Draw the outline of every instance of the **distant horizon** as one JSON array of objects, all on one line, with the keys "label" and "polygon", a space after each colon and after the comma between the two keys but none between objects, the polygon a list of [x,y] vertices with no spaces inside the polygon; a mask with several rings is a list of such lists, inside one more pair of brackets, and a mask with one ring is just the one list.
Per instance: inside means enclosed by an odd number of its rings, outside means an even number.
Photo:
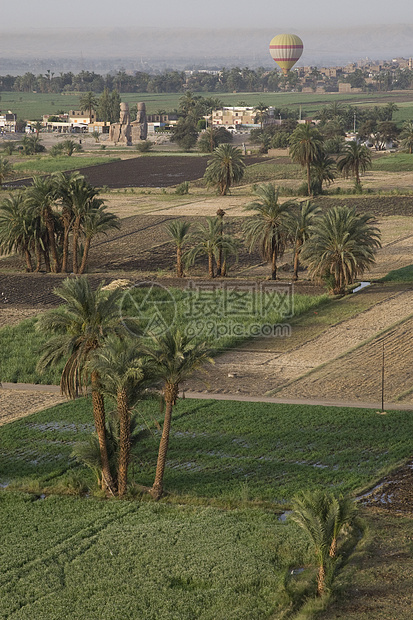
[{"label": "distant horizon", "polygon": [[[288,31],[282,28],[232,28],[224,26],[212,30],[208,28],[160,28],[152,26],[137,28],[108,27],[88,30],[83,27],[68,26],[56,28],[30,26],[13,31],[0,32],[0,74],[19,75],[26,72],[38,73],[46,70],[79,72],[83,69],[103,73],[124,69],[128,71],[153,71],[166,69],[217,68],[237,66],[254,68],[261,66],[267,69],[275,67],[268,50],[269,42],[275,34]],[[297,66],[329,66],[342,65],[368,58],[374,61],[387,60],[398,57],[409,58],[413,56],[413,24],[390,25],[344,28],[298,28],[289,30],[300,36],[304,43],[304,52]]]}]

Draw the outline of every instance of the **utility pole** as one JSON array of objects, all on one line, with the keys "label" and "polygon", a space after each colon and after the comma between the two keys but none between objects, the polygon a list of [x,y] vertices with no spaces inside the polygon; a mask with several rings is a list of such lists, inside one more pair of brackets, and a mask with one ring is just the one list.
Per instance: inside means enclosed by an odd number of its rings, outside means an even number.
[{"label": "utility pole", "polygon": [[381,383],[381,411],[384,412],[384,383],[385,363],[384,344],[384,340],[383,338],[382,347],[382,362]]}]

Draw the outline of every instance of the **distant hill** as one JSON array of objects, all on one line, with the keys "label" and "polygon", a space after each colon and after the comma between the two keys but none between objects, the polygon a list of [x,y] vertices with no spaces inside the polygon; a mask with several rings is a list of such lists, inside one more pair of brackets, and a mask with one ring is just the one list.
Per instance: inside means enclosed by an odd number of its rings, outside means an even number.
[{"label": "distant hill", "polygon": [[[6,31],[0,32],[0,74],[19,74],[28,71],[35,73],[43,72],[47,69],[55,71],[69,71],[92,70],[103,73],[123,69],[127,70],[176,68],[237,66],[264,67],[272,68],[274,64],[268,52],[269,41],[278,31],[274,29],[235,29],[225,28],[213,30],[193,29],[168,29],[146,28],[139,30],[123,29],[87,30],[80,29],[28,30],[15,34]],[[349,29],[294,31],[304,40],[304,52],[299,65],[340,65],[367,57],[374,60],[389,59],[400,56],[408,57],[413,56],[413,24],[411,25],[362,27]]]}]

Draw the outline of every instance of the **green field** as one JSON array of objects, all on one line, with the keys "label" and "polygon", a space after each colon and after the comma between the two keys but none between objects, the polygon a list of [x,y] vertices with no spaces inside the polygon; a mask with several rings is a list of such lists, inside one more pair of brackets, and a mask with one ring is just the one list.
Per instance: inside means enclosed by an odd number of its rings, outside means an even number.
[{"label": "green field", "polygon": [[[244,102],[248,105],[254,106],[260,102],[276,107],[287,107],[296,109],[302,106],[302,111],[308,115],[312,115],[321,107],[331,102],[341,102],[347,104],[365,106],[384,105],[389,102],[396,101],[401,94],[387,93],[358,93],[352,94],[322,93],[233,93],[201,92],[196,94],[206,97],[212,96],[221,99],[225,105],[236,105],[240,102]],[[71,109],[78,109],[81,95],[76,93],[53,94],[6,92],[0,92],[2,109],[9,109],[16,113],[19,119],[31,120],[40,119],[43,114],[55,114],[60,110],[67,112]],[[179,107],[179,103],[182,93],[155,94],[151,93],[123,93],[120,98],[131,105],[141,101],[146,103],[147,113],[154,113],[160,109],[171,111]],[[413,118],[413,102],[400,102],[400,109],[395,115],[395,120],[399,121]],[[407,90],[403,95],[408,96]]]},{"label": "green field", "polygon": [[13,170],[17,175],[26,174],[44,174],[56,172],[65,171],[92,166],[99,165],[103,163],[110,163],[121,160],[119,157],[111,157],[106,155],[98,156],[91,156],[73,155],[71,156],[66,156],[52,157],[48,156],[40,157],[39,156],[13,163]]},{"label": "green field", "polygon": [[[219,506],[230,506],[242,502],[269,502],[273,506],[288,504],[294,494],[303,489],[329,488],[347,494],[371,486],[381,476],[411,455],[411,436],[413,432],[413,419],[409,411],[393,411],[382,417],[372,410],[308,406],[294,406],[244,402],[184,399],[179,401],[174,411],[164,488],[176,498],[201,501],[212,501]],[[70,457],[74,443],[86,441],[93,429],[91,400],[83,398],[27,417],[0,428],[1,461],[0,484],[10,484],[12,488],[41,492],[72,492],[80,477],[84,485],[94,488],[94,475]],[[130,471],[130,482],[151,486],[153,481],[160,435],[154,420],[163,420],[156,401],[140,403],[137,414],[138,438]]]},{"label": "green field", "polygon": [[51,620],[66,618],[76,620],[117,620],[121,619],[139,620],[258,620],[270,618],[276,611],[289,606],[289,597],[285,588],[290,568],[306,565],[312,560],[306,539],[294,524],[282,524],[274,514],[254,511],[224,511],[211,508],[193,509],[189,507],[140,504],[135,502],[106,502],[57,497],[49,497],[43,501],[35,501],[34,496],[0,493],[0,519],[2,526],[2,543],[0,550],[0,618]]},{"label": "green field", "polygon": [[[252,312],[238,314],[235,310],[230,319],[243,326],[243,335],[239,336],[224,332],[229,319],[221,314],[225,294],[219,290],[209,301],[214,304],[215,310],[210,314],[208,323],[192,318],[189,322],[188,317],[194,298],[189,290],[169,289],[160,289],[157,301],[164,303],[165,313],[164,319],[169,324],[176,322],[187,335],[209,343],[215,352],[235,346],[248,338],[250,326],[263,323],[278,324],[283,322],[283,308],[281,313],[276,309],[271,309],[263,316]],[[53,384],[58,384],[60,380],[61,367],[55,367],[41,374],[35,368],[42,346],[48,337],[36,330],[37,319],[33,317],[15,326],[6,326],[0,330],[0,381]],[[294,299],[294,317],[298,317],[326,302],[327,295],[303,295],[295,294]],[[146,289],[134,288],[132,294],[126,293],[122,301],[122,312],[127,316],[132,316],[136,310],[134,303],[140,304]],[[248,294],[247,310],[254,303],[255,298]],[[286,311],[289,311],[288,301],[285,297]],[[217,332],[222,325],[221,333]]]},{"label": "green field", "polygon": [[373,169],[376,170],[391,172],[401,172],[406,171],[410,172],[413,171],[413,154],[405,153],[391,153],[391,154],[382,156],[373,160]]}]

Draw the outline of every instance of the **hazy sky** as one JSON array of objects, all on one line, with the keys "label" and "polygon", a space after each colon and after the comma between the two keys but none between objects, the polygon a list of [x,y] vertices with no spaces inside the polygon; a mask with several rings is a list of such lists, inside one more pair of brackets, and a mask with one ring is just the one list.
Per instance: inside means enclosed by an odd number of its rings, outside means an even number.
[{"label": "hazy sky", "polygon": [[83,27],[95,30],[104,27],[175,27],[179,25],[187,27],[267,28],[273,25],[275,34],[284,31],[298,31],[307,28],[344,27],[366,25],[413,24],[413,5],[411,0],[335,0],[294,0],[290,2],[259,0],[252,2],[245,0],[224,3],[220,0],[173,0],[158,0],[154,3],[132,0],[117,2],[113,0],[72,0],[62,3],[55,0],[14,0],[3,3],[0,30],[9,32],[26,30],[31,28],[68,27]]}]

